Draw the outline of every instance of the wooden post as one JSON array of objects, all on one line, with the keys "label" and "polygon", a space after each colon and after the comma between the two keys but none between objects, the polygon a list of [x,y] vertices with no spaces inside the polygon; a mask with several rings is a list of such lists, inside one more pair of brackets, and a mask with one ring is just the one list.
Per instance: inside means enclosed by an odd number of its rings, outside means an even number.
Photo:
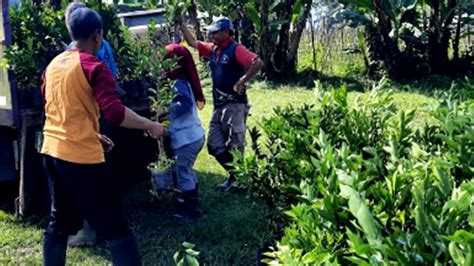
[{"label": "wooden post", "polygon": [[39,145],[37,135],[38,130],[41,130],[42,119],[41,112],[37,111],[24,111],[22,114],[22,119],[20,149],[20,177],[19,196],[16,202],[16,214],[23,216],[27,216],[33,213],[40,213],[48,210],[49,204],[49,191],[48,182],[42,164],[42,156],[38,153],[37,149]]}]

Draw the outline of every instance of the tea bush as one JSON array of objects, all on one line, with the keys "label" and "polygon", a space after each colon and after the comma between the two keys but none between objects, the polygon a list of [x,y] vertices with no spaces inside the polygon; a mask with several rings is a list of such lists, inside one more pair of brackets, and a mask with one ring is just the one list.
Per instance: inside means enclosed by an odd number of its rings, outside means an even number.
[{"label": "tea bush", "polygon": [[[437,105],[426,110],[427,120],[422,123],[415,121],[415,114],[421,110],[396,110],[389,92],[384,92],[380,83],[366,99],[358,99],[352,107],[347,104],[347,90],[343,87],[319,93],[317,106],[275,108],[273,116],[262,121],[259,129],[251,129],[254,152],[244,158],[239,157],[234,163],[239,181],[247,185],[254,195],[264,200],[274,210],[270,217],[275,224],[276,232],[281,238],[264,261],[273,265],[340,264],[375,265],[398,264],[474,265],[474,100],[461,101],[453,94],[447,94]],[[267,137],[263,145],[259,141],[261,135]]]}]

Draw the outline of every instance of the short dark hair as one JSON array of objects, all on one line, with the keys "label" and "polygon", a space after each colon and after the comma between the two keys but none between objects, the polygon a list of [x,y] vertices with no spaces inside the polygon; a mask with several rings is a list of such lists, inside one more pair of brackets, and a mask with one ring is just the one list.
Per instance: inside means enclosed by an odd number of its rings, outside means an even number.
[{"label": "short dark hair", "polygon": [[68,26],[68,30],[71,36],[74,41],[82,41],[87,39],[93,34],[103,29],[103,22],[101,16],[95,11],[89,8],[85,7],[83,8],[79,8],[73,11],[69,16],[67,22]]}]

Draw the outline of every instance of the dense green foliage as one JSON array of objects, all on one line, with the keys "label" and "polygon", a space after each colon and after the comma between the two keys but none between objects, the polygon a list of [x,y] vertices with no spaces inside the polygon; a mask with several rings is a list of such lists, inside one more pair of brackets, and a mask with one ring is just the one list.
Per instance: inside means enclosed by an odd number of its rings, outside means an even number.
[{"label": "dense green foliage", "polygon": [[[64,10],[55,11],[47,4],[35,4],[31,1],[23,1],[17,9],[10,8],[10,16],[12,31],[12,45],[5,50],[5,64],[14,73],[18,90],[38,93],[43,72],[51,60],[65,49],[70,40],[64,21]],[[88,6],[101,14],[104,22],[104,39],[108,41],[112,47],[118,70],[117,82],[123,87],[129,82],[133,88],[131,92],[135,94],[139,91],[138,96],[146,96],[148,88],[158,92],[160,87],[163,83],[159,81],[161,74],[172,66],[172,62],[160,58],[157,54],[165,44],[157,35],[156,24],[151,23],[148,33],[142,38],[138,39],[132,36],[128,28],[122,25],[117,15],[117,11],[114,6],[101,3],[101,1],[88,1]],[[137,97],[137,95],[127,95],[133,97]]]},{"label": "dense green foliage", "polygon": [[[344,7],[340,12],[351,26],[364,26],[365,32],[365,39],[367,46],[368,67],[371,72],[379,66],[394,79],[414,78],[431,73],[457,74],[462,73],[472,73],[472,64],[474,60],[472,44],[468,43],[473,33],[469,30],[474,24],[474,6],[472,1],[466,0],[447,0],[433,1],[411,0],[372,0],[350,1],[340,0]],[[463,42],[467,43],[463,50]]]},{"label": "dense green foliage", "polygon": [[55,11],[47,4],[36,5],[29,1],[23,1],[19,9],[10,8],[10,20],[12,31],[12,45],[5,50],[5,57],[6,63],[11,70],[15,73],[17,88],[20,90],[34,90],[39,88],[41,79],[40,78],[42,73],[51,60],[58,54],[64,50],[69,38],[63,17],[63,11]]},{"label": "dense green foliage", "polygon": [[[374,264],[381,265],[395,263],[407,265],[418,264],[451,264],[472,265],[474,250],[474,105],[473,99],[462,101],[452,95],[446,96],[435,106],[426,110],[423,123],[415,120],[415,110],[396,110],[390,95],[376,87],[368,97],[357,100],[353,106],[348,105],[347,91],[343,87],[318,94],[318,107],[312,106],[275,108],[275,115],[262,121],[261,126],[264,134],[268,139],[262,148],[254,142],[255,152],[235,164],[240,181],[246,183],[254,194],[265,201],[273,211],[271,218],[282,230],[281,215],[285,214],[289,220],[285,221],[284,234],[267,261],[281,265],[336,263]],[[261,133],[255,128],[251,133],[255,141]],[[472,84],[467,80],[465,85],[472,90]]]}]

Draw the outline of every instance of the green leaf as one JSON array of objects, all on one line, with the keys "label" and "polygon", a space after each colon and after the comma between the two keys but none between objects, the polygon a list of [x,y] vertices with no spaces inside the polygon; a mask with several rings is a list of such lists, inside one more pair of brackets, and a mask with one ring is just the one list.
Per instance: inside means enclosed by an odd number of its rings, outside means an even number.
[{"label": "green leaf", "polygon": [[179,251],[178,251],[174,253],[173,258],[174,262],[177,263],[179,258]]},{"label": "green leaf", "polygon": [[199,266],[199,264],[198,260],[194,257],[190,256],[186,256],[186,260],[188,265],[191,266]]},{"label": "green leaf", "polygon": [[347,174],[345,171],[338,169],[336,171],[338,178],[339,182],[341,182],[343,184],[350,186],[352,186],[354,182],[354,177]]},{"label": "green leaf", "polygon": [[186,249],[185,252],[190,255],[193,256],[197,256],[201,253],[192,249]]},{"label": "green leaf", "polygon": [[298,18],[302,12],[303,4],[303,0],[297,0],[293,7],[291,18],[291,23],[294,23]]},{"label": "green leaf", "polygon": [[269,23],[269,27],[275,29],[284,24],[288,23],[288,20],[284,19],[279,20],[273,21]]},{"label": "green leaf", "polygon": [[306,253],[302,258],[303,263],[306,264],[312,264],[316,262],[318,258],[317,253],[315,251],[311,251],[313,252]]},{"label": "green leaf", "polygon": [[465,258],[461,250],[460,250],[455,242],[450,242],[449,245],[448,250],[449,248],[449,252],[452,258],[457,265],[463,265],[465,261]]},{"label": "green leaf", "polygon": [[251,1],[250,1],[246,3],[247,13],[248,11],[249,16],[252,21],[253,25],[257,28],[257,25],[260,25],[260,18],[259,14],[256,9],[255,4]]},{"label": "green leaf", "polygon": [[348,190],[347,186],[340,185],[341,191],[341,195],[345,190],[346,195],[350,195],[348,205],[349,203],[349,209],[352,214],[356,217],[358,222],[362,228],[367,237],[369,244],[374,245],[379,245],[380,235],[377,225],[373,216],[366,205],[361,199],[358,193],[354,190],[350,188]]},{"label": "green leaf", "polygon": [[183,242],[182,245],[184,248],[189,249],[193,249],[195,246],[196,245],[188,242]]}]

